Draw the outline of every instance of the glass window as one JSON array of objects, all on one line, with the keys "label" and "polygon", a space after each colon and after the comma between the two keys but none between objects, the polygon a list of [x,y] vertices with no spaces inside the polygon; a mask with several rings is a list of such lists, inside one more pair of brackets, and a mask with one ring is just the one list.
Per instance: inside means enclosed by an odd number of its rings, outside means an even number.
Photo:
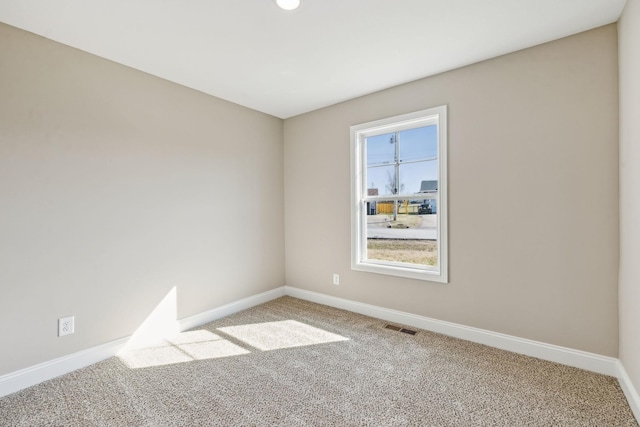
[{"label": "glass window", "polygon": [[351,127],[352,155],[352,269],[443,282],[447,282],[446,167],[446,107],[442,106],[409,114],[358,125]]}]

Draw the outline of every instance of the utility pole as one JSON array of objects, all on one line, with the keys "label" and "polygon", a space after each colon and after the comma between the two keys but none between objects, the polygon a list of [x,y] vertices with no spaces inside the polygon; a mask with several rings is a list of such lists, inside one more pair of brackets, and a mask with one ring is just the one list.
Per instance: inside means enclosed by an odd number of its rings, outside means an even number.
[{"label": "utility pole", "polygon": [[[399,155],[400,151],[399,144],[399,132],[396,132],[391,136],[390,143],[394,145],[394,171],[393,194],[397,196],[399,189],[400,176],[399,171]],[[399,200],[395,199],[393,209],[393,221],[397,221],[398,205],[398,201]]]}]

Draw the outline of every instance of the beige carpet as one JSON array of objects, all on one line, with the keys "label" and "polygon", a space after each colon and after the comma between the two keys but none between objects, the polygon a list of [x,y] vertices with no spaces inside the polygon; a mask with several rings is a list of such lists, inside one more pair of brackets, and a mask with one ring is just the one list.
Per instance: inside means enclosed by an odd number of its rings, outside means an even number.
[{"label": "beige carpet", "polygon": [[279,299],[211,323],[150,348],[133,351],[0,399],[0,424],[4,426],[637,426],[616,379],[420,330],[415,336],[384,328],[387,322],[287,297]]}]

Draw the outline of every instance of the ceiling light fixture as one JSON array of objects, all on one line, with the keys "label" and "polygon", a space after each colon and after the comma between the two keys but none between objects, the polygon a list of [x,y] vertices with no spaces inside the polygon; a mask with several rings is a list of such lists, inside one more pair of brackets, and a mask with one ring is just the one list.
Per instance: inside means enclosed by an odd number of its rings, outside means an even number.
[{"label": "ceiling light fixture", "polygon": [[276,3],[281,9],[289,11],[294,10],[299,7],[300,4],[300,0],[276,0]]}]

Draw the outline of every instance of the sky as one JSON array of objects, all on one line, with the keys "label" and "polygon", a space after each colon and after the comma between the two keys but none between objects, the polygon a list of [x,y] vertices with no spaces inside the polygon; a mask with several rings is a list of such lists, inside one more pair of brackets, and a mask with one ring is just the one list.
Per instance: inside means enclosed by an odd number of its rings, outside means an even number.
[{"label": "sky", "polygon": [[[437,125],[428,126],[401,131],[398,138],[400,150],[400,194],[413,194],[419,192],[422,180],[438,180],[437,143]],[[367,172],[366,177],[367,188],[377,188],[380,195],[389,195],[393,192],[388,187],[390,183],[389,176],[393,176],[394,172],[395,144],[390,142],[394,133],[388,133],[375,136],[368,137],[366,141]]]}]

